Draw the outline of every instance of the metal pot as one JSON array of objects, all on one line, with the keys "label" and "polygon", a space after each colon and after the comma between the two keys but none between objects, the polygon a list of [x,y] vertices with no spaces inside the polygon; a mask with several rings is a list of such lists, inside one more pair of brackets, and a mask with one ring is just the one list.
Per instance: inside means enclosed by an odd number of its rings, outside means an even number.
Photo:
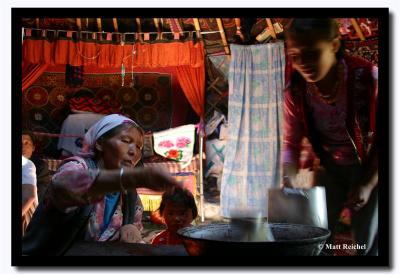
[{"label": "metal pot", "polygon": [[286,188],[280,189],[269,189],[268,196],[268,221],[272,223],[280,223],[303,224],[315,226],[324,228],[328,228],[326,197],[325,188],[320,186],[307,189]]},{"label": "metal pot", "polygon": [[182,238],[186,249],[189,255],[194,256],[224,256],[228,255],[255,256],[314,256],[319,255],[327,238],[330,236],[330,231],[326,229],[307,225],[295,224],[263,223],[266,233],[270,228],[275,239],[271,241],[248,241],[243,235],[247,232],[240,226],[234,226],[228,223],[216,223],[211,224],[182,228],[177,232]]}]

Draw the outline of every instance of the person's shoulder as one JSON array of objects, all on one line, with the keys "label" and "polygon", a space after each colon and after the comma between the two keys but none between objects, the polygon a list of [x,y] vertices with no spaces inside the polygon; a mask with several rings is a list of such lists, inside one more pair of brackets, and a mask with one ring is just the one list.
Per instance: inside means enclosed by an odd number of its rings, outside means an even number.
[{"label": "person's shoulder", "polygon": [[356,56],[346,55],[345,58],[345,62],[348,68],[349,74],[352,75],[357,79],[361,81],[368,81],[368,79],[378,80],[378,66],[367,60],[363,58]]},{"label": "person's shoulder", "polygon": [[34,162],[27,158],[23,156],[22,157],[22,167],[25,169],[36,169],[36,167],[34,163]]},{"label": "person's shoulder", "polygon": [[74,156],[62,160],[62,161],[60,164],[59,168],[66,169],[66,168],[71,169],[69,168],[77,169],[81,168],[85,169],[89,169],[89,165],[88,162],[91,161],[94,163],[94,160],[90,159],[86,159],[82,157],[78,156]]},{"label": "person's shoulder", "polygon": [[347,54],[347,55],[344,56],[344,59],[346,63],[349,68],[371,68],[376,65],[371,62],[361,57]]}]

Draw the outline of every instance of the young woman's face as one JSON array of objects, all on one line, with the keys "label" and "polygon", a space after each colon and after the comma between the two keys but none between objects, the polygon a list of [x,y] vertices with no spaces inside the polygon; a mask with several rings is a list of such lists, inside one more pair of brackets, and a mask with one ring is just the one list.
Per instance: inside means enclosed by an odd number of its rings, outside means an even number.
[{"label": "young woman's face", "polygon": [[137,129],[133,127],[129,127],[129,128],[121,130],[120,132],[112,137],[105,140],[96,144],[96,147],[99,151],[104,163],[104,167],[107,169],[117,169],[123,167],[134,167],[138,163],[141,158],[143,145],[143,136],[141,132]]},{"label": "young woman's face", "polygon": [[336,64],[336,53],[340,47],[340,42],[338,38],[334,39],[331,41],[319,40],[311,36],[310,37],[298,38],[289,38],[287,41],[287,53],[293,64],[293,68],[299,72],[307,82],[317,82],[323,79],[332,67],[332,66]]},{"label": "young woman's face", "polygon": [[168,230],[175,232],[181,228],[189,226],[193,220],[193,214],[191,209],[186,207],[185,206],[178,203],[171,202],[167,202],[163,211],[163,218],[168,228]]}]

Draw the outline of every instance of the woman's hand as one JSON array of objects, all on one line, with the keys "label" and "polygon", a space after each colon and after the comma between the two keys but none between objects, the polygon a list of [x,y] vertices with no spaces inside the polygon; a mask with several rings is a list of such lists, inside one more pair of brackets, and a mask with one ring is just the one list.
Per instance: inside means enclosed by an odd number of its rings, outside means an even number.
[{"label": "woman's hand", "polygon": [[126,224],[128,225],[123,225],[120,229],[120,240],[121,242],[132,243],[142,243],[144,242],[141,236],[141,234],[139,230],[135,225],[131,224]]},{"label": "woman's hand", "polygon": [[295,188],[295,178],[291,176],[283,176],[282,185],[281,183],[281,188]]},{"label": "woman's hand", "polygon": [[295,188],[296,186],[296,178],[298,170],[296,165],[287,163],[286,162],[283,166],[283,177],[282,182],[280,186],[282,188],[286,187],[289,188]]},{"label": "woman's hand", "polygon": [[360,210],[360,209],[366,205],[374,188],[378,185],[378,173],[376,170],[369,178],[367,182],[368,183],[362,183],[353,187],[350,192],[349,192],[347,201],[345,205],[352,208],[356,211]]},{"label": "woman's hand", "polygon": [[360,209],[366,205],[369,199],[371,194],[374,187],[368,184],[366,185],[359,185],[355,187],[349,192],[347,202],[346,201],[345,205],[352,208],[356,211],[360,210]]}]

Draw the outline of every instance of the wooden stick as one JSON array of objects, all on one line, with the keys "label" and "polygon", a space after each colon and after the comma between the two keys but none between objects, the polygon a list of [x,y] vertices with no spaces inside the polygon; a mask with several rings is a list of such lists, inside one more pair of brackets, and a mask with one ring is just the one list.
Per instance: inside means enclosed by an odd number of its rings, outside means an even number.
[{"label": "wooden stick", "polygon": [[237,31],[236,30],[237,36],[238,34],[240,38],[244,43],[245,39],[241,30],[241,22],[240,18],[234,18]]},{"label": "wooden stick", "polygon": [[76,23],[79,31],[83,30],[82,29],[81,18],[76,18]]},{"label": "wooden stick", "polygon": [[161,31],[160,27],[159,20],[158,18],[153,18],[154,22],[154,26],[155,25],[157,29],[157,34],[158,32],[157,36],[157,40],[161,39]]},{"label": "wooden stick", "polygon": [[99,32],[102,32],[102,27],[101,18],[96,18],[98,29]]},{"label": "wooden stick", "polygon": [[222,21],[221,18],[216,18],[216,19],[220,33],[222,40],[225,52],[225,53],[229,55],[230,53],[229,45],[228,45],[225,34],[223,27]]},{"label": "wooden stick", "polygon": [[142,42],[143,42],[142,36],[141,32],[142,34],[141,26],[141,22],[140,18],[135,18],[136,20],[137,26],[137,30],[139,37],[139,41]]},{"label": "wooden stick", "polygon": [[212,89],[216,91],[219,95],[222,95],[222,91],[221,91],[214,85],[219,81],[220,77],[217,77],[214,81],[210,83],[209,81],[208,84],[209,85],[207,89],[208,90]]},{"label": "wooden stick", "polygon": [[266,20],[268,27],[270,31],[270,33],[273,39],[275,40],[277,39],[274,27],[270,18],[266,18]]},{"label": "wooden stick", "polygon": [[113,24],[115,32],[118,32],[118,25],[117,18],[113,18]]},{"label": "wooden stick", "polygon": [[361,41],[365,41],[366,40],[358,23],[356,19],[355,18],[351,18],[351,22],[357,34],[361,40]]},{"label": "wooden stick", "polygon": [[194,24],[198,37],[200,38],[202,37],[201,30],[199,22],[199,19],[197,18],[193,18]]}]

